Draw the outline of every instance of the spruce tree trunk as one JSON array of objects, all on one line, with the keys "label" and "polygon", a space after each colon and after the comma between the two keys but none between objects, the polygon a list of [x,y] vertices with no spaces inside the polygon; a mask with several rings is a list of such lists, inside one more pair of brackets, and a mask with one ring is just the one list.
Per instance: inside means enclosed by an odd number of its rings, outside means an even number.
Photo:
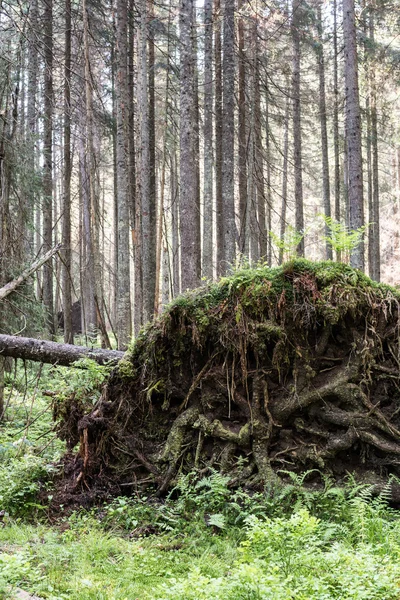
[{"label": "spruce tree trunk", "polygon": [[238,5],[239,14],[238,27],[238,182],[239,204],[239,239],[238,243],[240,252],[244,254],[246,246],[246,213],[248,208],[247,187],[248,183],[247,166],[247,123],[246,70],[247,50],[245,46],[245,20],[241,14],[245,6],[244,0],[239,0]]},{"label": "spruce tree trunk", "polygon": [[214,31],[215,73],[215,171],[216,205],[216,234],[217,256],[217,276],[223,275],[224,247],[224,230],[223,215],[222,192],[222,92],[222,68],[221,45],[221,0],[214,0],[214,20],[215,24]]},{"label": "spruce tree trunk", "polygon": [[[363,179],[361,139],[361,119],[359,99],[357,41],[356,32],[354,0],[343,0],[343,21],[344,43],[345,70],[346,106],[346,138],[348,169],[348,187],[349,219],[350,229],[354,230],[364,226],[364,220]],[[350,262],[352,266],[364,271],[364,241],[351,251]]]},{"label": "spruce tree trunk", "polygon": [[[53,7],[52,0],[45,0],[43,14],[44,70],[44,111],[43,134],[43,206],[43,250],[46,252],[50,250],[53,244],[53,145],[52,141],[53,131]],[[53,283],[53,270],[51,262],[47,262],[43,268],[43,301],[47,311],[47,322],[50,335],[55,334]]]},{"label": "spruce tree trunk", "polygon": [[[379,165],[378,142],[377,94],[375,64],[372,64],[370,71],[370,99],[371,121],[372,173],[372,209],[369,216],[370,228],[369,232],[370,258],[370,275],[373,280],[380,281],[380,211],[379,184]],[[369,33],[371,49],[373,54],[375,53],[374,24],[374,9],[371,5],[369,20]]]},{"label": "spruce tree trunk", "polygon": [[193,46],[192,26],[193,12],[193,0],[181,0],[180,9],[180,39],[181,43],[180,60],[180,206],[180,229],[181,251],[180,261],[181,267],[181,281],[182,291],[199,286],[200,281],[199,262],[200,249],[195,231],[198,217],[197,210],[197,178],[195,144],[195,114],[194,81],[195,57]]},{"label": "spruce tree trunk", "polygon": [[128,100],[127,77],[127,35],[128,21],[126,0],[118,0],[117,5],[116,35],[117,39],[117,78],[116,85],[117,107],[117,162],[118,184],[117,193],[118,215],[118,270],[117,279],[118,283],[117,300],[117,326],[118,350],[125,349],[129,343],[131,336],[130,270],[129,229],[128,177],[127,170],[128,128]]},{"label": "spruce tree trunk", "polygon": [[71,283],[72,279],[71,266],[71,116],[70,112],[71,108],[71,0],[65,0],[65,28],[64,79],[64,187],[62,219],[62,243],[63,247],[62,276],[63,309],[64,319],[64,341],[69,344],[73,344],[72,314],[72,290]]},{"label": "spruce tree trunk", "polygon": [[[330,188],[329,160],[328,147],[327,118],[325,83],[325,64],[323,42],[323,30],[321,8],[320,0],[316,8],[318,41],[317,52],[319,83],[319,110],[321,137],[322,163],[323,204],[325,217],[331,218]],[[330,245],[327,240],[325,250],[327,259],[332,260],[333,256],[331,243]],[[327,224],[325,226],[325,235],[329,236],[329,228]]]},{"label": "spruce tree trunk", "polygon": [[[337,28],[337,0],[334,0],[333,5],[333,17],[334,21],[333,30],[333,50],[334,54],[333,75],[333,91],[334,95],[333,100],[333,127],[334,149],[334,185],[335,219],[339,224],[341,221],[341,216],[340,193],[341,188],[340,181],[340,162],[339,139],[339,97],[338,74],[338,51]],[[336,260],[341,263],[341,249],[336,249]]]},{"label": "spruce tree trunk", "polygon": [[204,163],[203,186],[204,208],[203,237],[202,275],[211,281],[213,277],[213,192],[213,179],[214,161],[213,138],[213,28],[213,11],[212,0],[204,0],[204,126],[203,130],[204,138]]},{"label": "spruce tree trunk", "polygon": [[[298,233],[304,234],[304,215],[303,194],[302,171],[302,145],[301,122],[301,95],[300,84],[301,62],[300,37],[301,0],[293,0],[291,27],[293,50],[292,92],[293,106],[293,139],[294,161],[294,178],[295,188],[294,192],[295,198],[295,228]],[[304,256],[305,249],[304,236],[297,247],[297,252],[299,256]]]},{"label": "spruce tree trunk", "polygon": [[223,41],[223,104],[222,113],[223,117],[222,124],[222,205],[223,211],[224,251],[222,271],[226,272],[228,268],[234,265],[236,253],[236,234],[234,180],[234,140],[235,118],[235,22],[234,18],[235,10],[235,0],[224,0]]}]

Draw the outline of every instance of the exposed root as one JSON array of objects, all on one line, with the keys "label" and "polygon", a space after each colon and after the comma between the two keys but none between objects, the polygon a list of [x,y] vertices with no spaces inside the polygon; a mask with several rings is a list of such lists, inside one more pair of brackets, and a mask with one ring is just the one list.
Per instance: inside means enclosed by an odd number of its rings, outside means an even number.
[{"label": "exposed root", "polygon": [[97,406],[78,421],[66,418],[60,431],[72,444],[81,438],[81,478],[78,483],[97,481],[100,475],[119,485],[137,488],[150,482],[162,493],[171,486],[179,473],[194,469],[218,468],[231,475],[231,484],[262,485],[276,483],[278,469],[301,471],[317,467],[340,479],[348,472],[379,471],[400,476],[400,363],[399,295],[396,291],[373,283],[361,274],[344,265],[329,263],[314,265],[305,261],[297,261],[276,271],[263,268],[241,272],[205,290],[199,290],[179,298],[152,324],[143,331],[109,381]]}]

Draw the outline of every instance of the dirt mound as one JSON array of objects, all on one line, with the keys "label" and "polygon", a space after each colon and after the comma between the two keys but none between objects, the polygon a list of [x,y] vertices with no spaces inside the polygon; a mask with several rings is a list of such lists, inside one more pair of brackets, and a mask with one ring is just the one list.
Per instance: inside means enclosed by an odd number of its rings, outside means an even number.
[{"label": "dirt mound", "polygon": [[142,331],[107,383],[100,400],[90,413],[81,418],[71,437],[80,436],[80,456],[75,469],[76,484],[88,487],[102,479],[127,490],[146,484],[154,484],[161,493],[170,487],[178,473],[213,467],[231,475],[231,484],[261,485],[275,481],[281,470],[304,471],[314,467],[338,480],[349,472],[400,475],[400,397],[399,292],[387,286],[379,285],[346,265],[328,262],[315,264],[304,260],[298,260],[276,269],[262,268],[243,270],[214,284],[179,296],[163,314]]}]

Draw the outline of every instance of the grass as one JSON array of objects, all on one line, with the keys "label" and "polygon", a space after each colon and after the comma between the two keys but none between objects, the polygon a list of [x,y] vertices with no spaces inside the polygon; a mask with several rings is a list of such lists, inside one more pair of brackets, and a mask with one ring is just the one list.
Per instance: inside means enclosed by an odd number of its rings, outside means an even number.
[{"label": "grass", "polygon": [[[62,442],[54,439],[51,416],[53,399],[42,393],[72,385],[70,373],[67,380],[63,370],[45,370],[40,374],[31,370],[27,379],[23,370],[18,371],[16,383],[9,380],[7,391],[9,402],[7,420],[0,429],[0,510],[7,511],[0,529],[0,598],[12,600],[16,587],[50,600],[292,600],[398,600],[400,596],[400,513],[389,507],[388,489],[375,498],[370,487],[358,484],[350,477],[346,486],[339,488],[316,470],[300,475],[286,474],[287,484],[282,488],[249,494],[243,490],[229,491],[226,477],[214,471],[200,477],[195,471],[182,477],[170,496],[163,500],[145,497],[120,497],[90,511],[80,510],[51,522],[43,499],[38,503],[38,490],[51,496],[51,478],[56,460],[64,449]],[[96,387],[79,374],[78,381],[95,402]],[[306,486],[309,480],[320,481],[319,487]]]}]

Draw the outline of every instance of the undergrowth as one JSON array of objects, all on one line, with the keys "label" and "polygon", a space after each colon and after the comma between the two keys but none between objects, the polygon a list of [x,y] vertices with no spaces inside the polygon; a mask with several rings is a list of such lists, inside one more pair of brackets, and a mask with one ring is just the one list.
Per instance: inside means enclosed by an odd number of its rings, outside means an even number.
[{"label": "undergrowth", "polygon": [[233,491],[227,487],[227,478],[214,470],[205,475],[193,472],[180,477],[176,486],[164,500],[145,496],[119,497],[93,509],[76,511],[51,524],[44,518],[29,524],[26,520],[6,514],[0,532],[0,599],[10,599],[16,587],[50,600],[126,600],[135,598],[157,600],[263,600],[398,599],[400,588],[400,521],[397,511],[388,505],[388,489],[376,496],[371,486],[357,484],[350,476],[343,487],[338,487],[328,478],[322,476],[317,490],[306,483],[317,474],[309,472],[301,476],[290,474],[288,483],[281,487],[251,494],[241,489]]}]

